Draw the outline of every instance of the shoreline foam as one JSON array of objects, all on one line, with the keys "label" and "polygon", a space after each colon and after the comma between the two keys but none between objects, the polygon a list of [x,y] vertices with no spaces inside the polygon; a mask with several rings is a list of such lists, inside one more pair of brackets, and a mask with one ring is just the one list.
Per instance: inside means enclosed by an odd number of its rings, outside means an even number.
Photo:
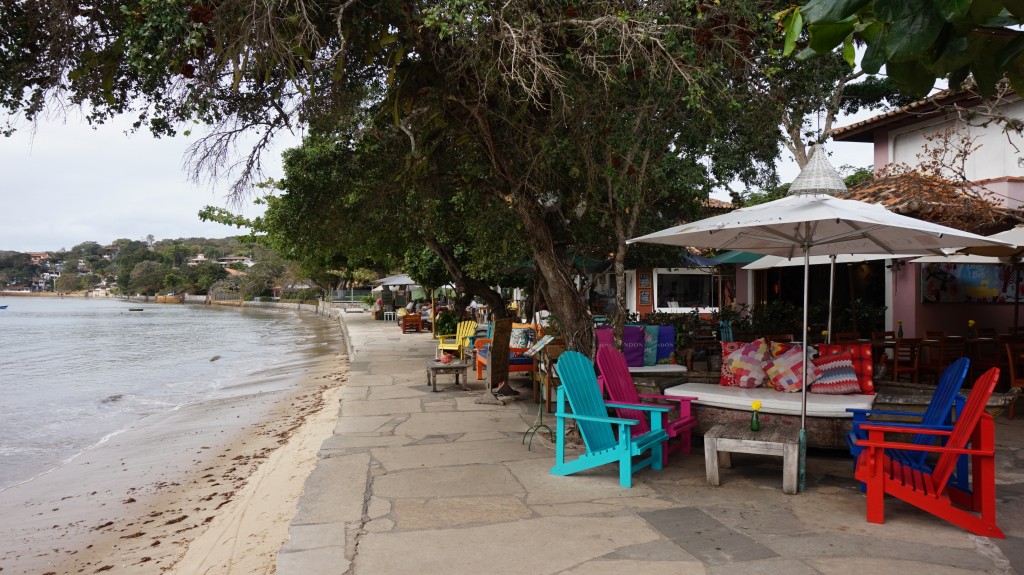
[{"label": "shoreline foam", "polygon": [[[295,475],[306,465],[311,472],[320,440],[332,431],[341,383],[347,378],[347,361],[336,322],[320,351],[254,375],[231,395],[188,405],[152,418],[45,475],[0,493],[0,512],[6,519],[0,527],[0,568],[5,572],[65,573],[96,572],[164,573],[177,565],[201,564],[207,573],[228,572],[215,564],[225,549],[243,551],[245,558],[228,554],[228,563],[256,559],[245,572],[272,572],[277,552],[287,537],[288,516],[279,521],[258,522],[262,532],[232,539],[232,530],[222,528],[229,517],[244,517],[256,513],[293,513],[298,495],[290,496],[280,486],[301,490],[303,481]],[[277,485],[270,495],[259,490],[259,485]]]}]

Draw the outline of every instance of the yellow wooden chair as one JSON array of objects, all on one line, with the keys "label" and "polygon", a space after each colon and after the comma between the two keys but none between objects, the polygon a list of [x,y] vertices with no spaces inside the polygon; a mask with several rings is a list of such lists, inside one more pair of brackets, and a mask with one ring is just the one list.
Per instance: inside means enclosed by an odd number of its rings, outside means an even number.
[{"label": "yellow wooden chair", "polygon": [[455,334],[439,334],[436,336],[439,340],[437,351],[438,357],[444,352],[452,352],[457,353],[460,358],[464,357],[464,353],[468,346],[469,337],[474,335],[477,325],[476,321],[468,320],[457,323],[457,329]]}]

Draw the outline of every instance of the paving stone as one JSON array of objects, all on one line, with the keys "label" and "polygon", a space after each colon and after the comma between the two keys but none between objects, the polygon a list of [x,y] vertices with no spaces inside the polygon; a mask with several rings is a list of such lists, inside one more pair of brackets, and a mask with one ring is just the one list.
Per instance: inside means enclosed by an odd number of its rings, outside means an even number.
[{"label": "paving stone", "polygon": [[802,561],[780,557],[771,558],[749,561],[735,562],[723,565],[711,565],[707,571],[707,575],[776,575],[780,574],[791,575],[820,575],[820,572]]},{"label": "paving stone", "polygon": [[[692,562],[702,565],[696,558],[668,539],[659,539],[659,540],[622,548],[606,556],[607,559],[637,559],[645,561],[670,562]],[[643,571],[637,571],[634,573],[646,573]]]},{"label": "paving stone", "polygon": [[409,435],[423,435],[441,433],[472,432],[477,431],[525,431],[525,427],[519,414],[509,412],[480,412],[415,413],[407,421],[396,429],[397,433]]},{"label": "paving stone", "polygon": [[304,525],[294,524],[289,527],[289,539],[281,551],[295,551],[328,547],[344,548],[346,544],[345,531],[345,523],[332,523],[330,524],[308,524]]},{"label": "paving stone", "polygon": [[282,552],[278,554],[276,573],[280,575],[334,575],[347,572],[351,565],[345,556],[345,549],[340,547],[324,547],[298,551]]},{"label": "paving stone", "polygon": [[363,512],[363,503],[367,480],[366,473],[370,458],[366,453],[328,458],[319,460],[316,467],[305,483],[303,497],[300,498],[296,515],[292,524],[315,524],[341,522],[353,522],[361,520]]},{"label": "paving stone", "polygon": [[768,558],[778,556],[775,552],[752,539],[731,529],[699,509],[690,507],[643,512],[638,515],[648,521],[655,529],[703,562],[709,564],[723,564]]},{"label": "paving stone", "polygon": [[862,575],[867,572],[876,575],[903,575],[919,573],[926,573],[930,575],[961,575],[979,572],[974,569],[966,569],[939,563],[908,561],[890,558],[867,557],[857,557],[856,562],[843,557],[807,559],[807,563],[823,575]]},{"label": "paving stone", "polygon": [[574,568],[559,572],[565,575],[621,575],[625,573],[633,573],[647,575],[705,575],[704,565],[697,561],[684,562],[680,561],[662,561],[625,559],[621,560],[602,560],[588,561]]},{"label": "paving stone", "polygon": [[524,493],[523,486],[517,482],[507,468],[499,464],[487,465],[480,464],[468,466],[432,466],[394,471],[374,479],[373,490],[375,495],[387,498],[425,498]]},{"label": "paving stone", "polygon": [[968,533],[962,539],[968,546],[948,547],[943,545],[941,540],[937,540],[935,545],[918,544],[909,544],[898,539],[887,539],[883,536],[870,537],[851,533],[831,532],[822,533],[812,531],[802,534],[775,536],[767,534],[761,539],[762,543],[782,556],[803,558],[830,557],[859,557],[927,562],[954,566],[958,568],[988,570],[992,565],[991,559],[978,553],[977,548]]},{"label": "paving stone", "polygon": [[[635,483],[632,489],[623,489],[619,484],[617,465],[609,465],[568,476],[557,476],[550,473],[555,458],[549,456],[541,458],[505,463],[528,492],[527,504],[533,506],[547,504],[560,504],[608,499],[640,497],[652,494],[653,490],[643,484]],[[647,469],[640,473],[658,473]]]},{"label": "paving stone", "polygon": [[634,517],[602,517],[598,518],[542,518],[476,527],[370,534],[363,537],[360,543],[356,566],[358,573],[398,575],[422,575],[427,573],[470,574],[486,573],[491,574],[518,573],[526,574],[557,573],[625,547],[655,540],[660,536],[643,521]]},{"label": "paving stone", "polygon": [[420,399],[392,399],[386,400],[346,401],[342,407],[342,417],[355,416],[353,417],[367,416],[388,415],[410,413],[419,413],[423,411]]},{"label": "paving stone", "polygon": [[435,466],[448,466],[495,463],[520,459],[535,459],[544,455],[529,451],[516,439],[469,442],[449,442],[431,445],[418,445],[373,449],[373,456],[390,471]]},{"label": "paving stone", "polygon": [[343,415],[339,420],[335,427],[334,434],[342,434],[358,432],[374,432],[378,431],[392,421],[395,418],[391,415],[363,416],[365,417],[347,416]]},{"label": "paving stone", "polygon": [[512,496],[488,496],[486,497],[457,497],[438,499],[398,499],[395,503],[395,511],[398,518],[397,527],[402,530],[429,529],[440,529],[473,524],[506,522],[530,518],[534,515],[529,508],[523,504],[521,500]]}]

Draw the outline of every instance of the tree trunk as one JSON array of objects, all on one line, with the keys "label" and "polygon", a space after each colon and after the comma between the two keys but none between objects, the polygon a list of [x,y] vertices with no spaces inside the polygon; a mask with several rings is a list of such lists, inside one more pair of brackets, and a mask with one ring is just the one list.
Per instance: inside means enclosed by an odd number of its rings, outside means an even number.
[{"label": "tree trunk", "polygon": [[543,295],[550,312],[558,319],[567,348],[592,357],[594,349],[594,335],[592,318],[574,283],[571,267],[566,264],[563,256],[558,253],[554,244],[550,228],[543,218],[524,203],[517,202],[513,204],[522,218],[526,233],[531,237],[531,241],[527,243],[533,256],[534,272],[543,275]]}]

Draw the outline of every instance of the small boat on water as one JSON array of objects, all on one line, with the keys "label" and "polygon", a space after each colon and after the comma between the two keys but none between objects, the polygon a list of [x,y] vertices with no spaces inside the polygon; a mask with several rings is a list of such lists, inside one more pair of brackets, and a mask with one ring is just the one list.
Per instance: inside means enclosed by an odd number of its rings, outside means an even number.
[{"label": "small boat on water", "polygon": [[0,310],[7,309],[8,305],[0,305]]},{"label": "small boat on water", "polygon": [[145,309],[143,308],[128,308],[128,311],[142,311]]}]

